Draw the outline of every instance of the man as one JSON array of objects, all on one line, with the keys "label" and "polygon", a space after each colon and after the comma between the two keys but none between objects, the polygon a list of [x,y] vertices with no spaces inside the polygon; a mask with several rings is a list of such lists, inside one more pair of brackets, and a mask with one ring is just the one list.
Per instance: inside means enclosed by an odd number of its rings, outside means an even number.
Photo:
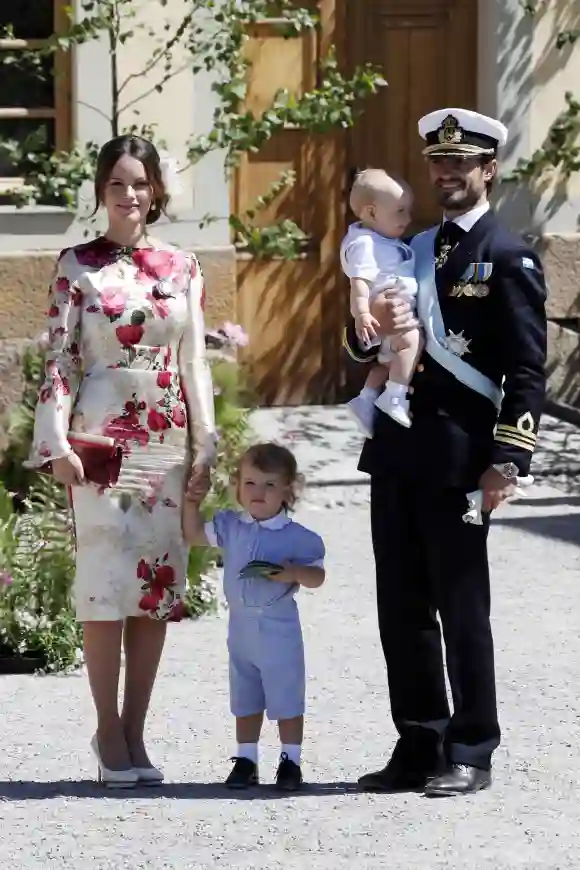
[{"label": "man", "polygon": [[[501,739],[496,704],[493,642],[490,624],[490,588],[487,545],[490,512],[514,492],[516,477],[528,475],[545,396],[546,319],[544,274],[537,256],[521,238],[501,227],[487,199],[497,171],[496,152],[507,140],[507,129],[494,119],[461,109],[444,109],[425,116],[419,123],[430,180],[444,213],[441,225],[415,237],[411,243],[417,256],[418,316],[425,333],[426,347],[410,388],[411,429],[405,429],[377,410],[374,437],[365,442],[358,468],[371,475],[371,525],[376,568],[379,629],[387,667],[392,717],[400,738],[386,767],[359,780],[366,790],[423,789],[426,795],[465,794],[491,786],[491,758]],[[414,324],[408,305],[388,294],[376,301],[373,311],[385,335]],[[470,524],[463,519],[468,507],[466,494],[480,489],[483,500],[482,522]],[[360,349],[352,323],[345,330],[345,346],[356,361],[372,362],[374,352]],[[454,710],[451,716],[445,686],[442,647],[437,612],[442,626]]]}]

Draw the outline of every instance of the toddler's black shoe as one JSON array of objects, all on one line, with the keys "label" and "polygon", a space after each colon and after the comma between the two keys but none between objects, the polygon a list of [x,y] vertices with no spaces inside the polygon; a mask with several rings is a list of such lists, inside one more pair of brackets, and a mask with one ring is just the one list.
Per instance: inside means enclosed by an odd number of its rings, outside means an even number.
[{"label": "toddler's black shoe", "polygon": [[226,787],[233,789],[244,789],[258,784],[259,780],[257,766],[254,762],[247,758],[241,757],[232,759],[234,766],[225,782]]},{"label": "toddler's black shoe", "polygon": [[303,782],[301,770],[300,766],[291,761],[286,753],[282,753],[276,776],[276,787],[281,790],[289,792],[293,792],[299,790]]}]

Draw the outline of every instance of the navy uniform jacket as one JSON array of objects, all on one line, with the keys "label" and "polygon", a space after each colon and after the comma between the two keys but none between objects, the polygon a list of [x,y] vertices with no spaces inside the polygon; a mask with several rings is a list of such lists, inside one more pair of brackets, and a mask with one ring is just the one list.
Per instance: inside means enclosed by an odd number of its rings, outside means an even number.
[{"label": "navy uniform jacket", "polygon": [[[542,266],[536,254],[521,238],[502,227],[490,210],[459,241],[443,266],[436,271],[437,292],[447,335],[451,331],[469,341],[469,350],[462,358],[504,389],[500,414],[490,400],[464,385],[424,351],[411,385],[410,402],[413,423],[411,429],[406,429],[381,412],[376,413],[374,438],[365,441],[358,469],[374,476],[396,476],[470,490],[476,488],[479,477],[490,464],[514,462],[522,475],[528,474],[545,399],[546,377],[546,288]],[[493,264],[491,276],[474,291],[461,287],[461,280],[472,263]],[[374,352],[361,352],[351,320],[345,331],[344,346],[355,361],[372,362],[375,358]]]}]

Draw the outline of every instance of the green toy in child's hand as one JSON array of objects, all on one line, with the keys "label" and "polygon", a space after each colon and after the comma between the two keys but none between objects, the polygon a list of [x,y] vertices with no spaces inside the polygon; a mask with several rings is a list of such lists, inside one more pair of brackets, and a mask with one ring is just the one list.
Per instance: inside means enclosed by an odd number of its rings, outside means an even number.
[{"label": "green toy in child's hand", "polygon": [[264,579],[268,579],[270,575],[277,574],[283,570],[283,566],[278,564],[263,560],[252,560],[243,568],[239,575],[241,578],[260,577]]}]

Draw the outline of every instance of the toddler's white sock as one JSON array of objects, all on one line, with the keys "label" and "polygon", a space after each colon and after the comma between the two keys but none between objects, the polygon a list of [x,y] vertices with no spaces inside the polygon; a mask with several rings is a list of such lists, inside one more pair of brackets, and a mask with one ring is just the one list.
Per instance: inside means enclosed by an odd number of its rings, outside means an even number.
[{"label": "toddler's white sock", "polygon": [[366,386],[360,391],[360,398],[367,401],[372,402],[379,396],[380,390]]},{"label": "toddler's white sock", "polygon": [[240,743],[237,747],[237,752],[236,757],[245,758],[250,760],[256,765],[258,761],[258,743]]},{"label": "toddler's white sock", "polygon": [[408,390],[408,386],[395,382],[389,380],[386,384],[386,390],[389,395],[400,397],[404,397]]},{"label": "toddler's white sock", "polygon": [[296,764],[296,765],[300,765],[301,753],[301,745],[297,744],[282,744],[281,752],[286,754],[289,757],[287,758]]}]

